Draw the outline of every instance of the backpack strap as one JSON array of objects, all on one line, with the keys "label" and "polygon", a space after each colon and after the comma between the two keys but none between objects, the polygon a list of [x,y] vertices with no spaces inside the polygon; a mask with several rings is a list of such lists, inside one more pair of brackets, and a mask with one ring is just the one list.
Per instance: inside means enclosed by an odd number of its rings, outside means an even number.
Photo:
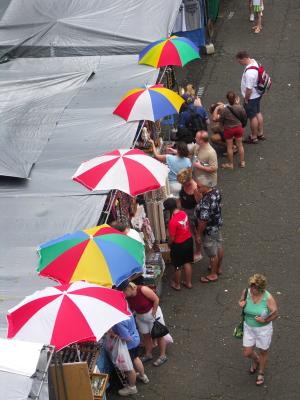
[{"label": "backpack strap", "polygon": [[259,67],[253,66],[251,66],[247,68],[246,67],[245,72],[246,72],[251,69],[253,69],[257,71],[259,70]]}]

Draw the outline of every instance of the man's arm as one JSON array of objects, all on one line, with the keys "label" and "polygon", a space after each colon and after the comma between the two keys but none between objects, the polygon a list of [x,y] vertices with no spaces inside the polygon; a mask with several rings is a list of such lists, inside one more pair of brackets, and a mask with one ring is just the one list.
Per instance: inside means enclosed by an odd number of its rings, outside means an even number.
[{"label": "man's arm", "polygon": [[250,98],[252,93],[252,89],[246,88],[244,102],[247,104]]}]

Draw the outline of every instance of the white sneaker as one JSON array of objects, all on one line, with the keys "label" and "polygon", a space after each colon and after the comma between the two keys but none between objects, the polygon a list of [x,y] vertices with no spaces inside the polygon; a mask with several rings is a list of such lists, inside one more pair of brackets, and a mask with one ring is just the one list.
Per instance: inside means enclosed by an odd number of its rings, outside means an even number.
[{"label": "white sneaker", "polygon": [[149,383],[149,379],[146,374],[142,375],[141,376],[138,372],[137,375],[137,379],[144,383],[144,384],[148,384]]},{"label": "white sneaker", "polygon": [[254,19],[254,14],[250,14],[249,20],[252,22],[253,22],[255,18]]},{"label": "white sneaker", "polygon": [[128,386],[126,387],[125,387],[119,390],[118,393],[121,396],[128,396],[133,395],[138,393],[138,391],[136,387],[137,386]]}]

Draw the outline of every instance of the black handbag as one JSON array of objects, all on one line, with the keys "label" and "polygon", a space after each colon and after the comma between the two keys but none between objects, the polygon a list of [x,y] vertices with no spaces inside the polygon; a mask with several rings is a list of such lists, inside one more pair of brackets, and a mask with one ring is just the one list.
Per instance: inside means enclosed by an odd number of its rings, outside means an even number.
[{"label": "black handbag", "polygon": [[[233,335],[235,338],[242,339],[243,335],[244,321],[244,311],[245,305],[242,310],[241,317],[239,324],[234,328]],[[245,301],[247,297],[248,292],[248,288],[244,290],[246,291],[245,292],[243,300]]]},{"label": "black handbag", "polygon": [[159,317],[157,318],[156,318],[153,324],[153,326],[151,330],[151,335],[152,339],[155,339],[160,338],[167,335],[169,333],[169,329],[164,325],[158,321],[161,318]]}]

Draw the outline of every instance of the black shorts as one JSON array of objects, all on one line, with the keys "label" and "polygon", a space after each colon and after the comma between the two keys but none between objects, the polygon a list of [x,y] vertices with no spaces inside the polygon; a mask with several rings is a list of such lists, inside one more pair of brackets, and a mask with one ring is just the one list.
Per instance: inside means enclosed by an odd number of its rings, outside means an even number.
[{"label": "black shorts", "polygon": [[138,351],[138,346],[129,350],[129,354],[132,361],[139,356]]},{"label": "black shorts", "polygon": [[170,251],[171,261],[176,270],[181,268],[184,264],[193,262],[193,239],[192,237],[181,243],[172,243]]},{"label": "black shorts", "polygon": [[248,118],[251,119],[255,117],[259,112],[260,114],[260,105],[261,97],[259,97],[257,98],[248,100],[248,103],[244,105],[245,110]]}]

